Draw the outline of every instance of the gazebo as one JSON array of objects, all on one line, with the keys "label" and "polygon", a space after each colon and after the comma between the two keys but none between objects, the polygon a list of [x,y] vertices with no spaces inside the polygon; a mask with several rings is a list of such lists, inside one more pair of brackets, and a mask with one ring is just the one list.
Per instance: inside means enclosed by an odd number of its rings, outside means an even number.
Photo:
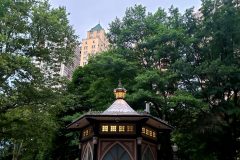
[{"label": "gazebo", "polygon": [[114,91],[116,98],[115,102],[103,112],[95,112],[91,111],[83,115],[67,126],[67,128],[80,132],[79,143],[79,156],[81,160],[162,160],[167,160],[172,158],[170,139],[170,134],[172,127],[168,123],[145,112],[139,113],[132,109],[124,99],[126,91],[121,84]]}]

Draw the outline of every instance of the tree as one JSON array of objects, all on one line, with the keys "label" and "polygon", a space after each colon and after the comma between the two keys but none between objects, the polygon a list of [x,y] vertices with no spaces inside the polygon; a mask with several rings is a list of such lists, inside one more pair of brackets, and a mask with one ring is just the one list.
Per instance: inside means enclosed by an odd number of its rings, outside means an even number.
[{"label": "tree", "polygon": [[[181,146],[180,146],[185,155],[192,155],[191,159],[234,159],[240,155],[237,155],[239,148],[239,142],[237,137],[239,137],[239,129],[235,126],[239,124],[239,79],[239,56],[237,44],[239,43],[239,33],[236,27],[239,26],[239,10],[236,1],[216,1],[215,6],[213,1],[203,1],[201,12],[202,16],[193,24],[191,20],[190,26],[186,28],[188,32],[192,34],[193,39],[191,47],[186,54],[186,58],[177,62],[176,67],[177,71],[182,75],[182,81],[186,90],[198,99],[207,104],[203,111],[198,113],[196,118],[196,122],[192,124],[191,132],[189,135],[189,130],[185,130],[185,133],[176,134]],[[184,143],[185,138],[192,142],[190,144]],[[193,149],[189,149],[191,145]]]},{"label": "tree", "polygon": [[[184,14],[180,14],[177,8],[171,7],[168,12],[160,8],[154,13],[146,13],[146,9],[142,5],[138,5],[128,8],[125,15],[122,19],[118,18],[110,24],[110,31],[108,35],[111,46],[111,50],[107,52],[91,58],[88,65],[79,68],[75,71],[72,82],[68,86],[68,91],[71,97],[66,105],[65,112],[62,113],[61,118],[66,122],[89,110],[104,110],[114,99],[112,91],[117,85],[117,81],[121,79],[124,86],[128,91],[126,99],[135,110],[143,109],[145,101],[152,103],[151,113],[167,121],[176,128],[172,134],[172,141],[179,146],[178,156],[182,159],[221,159],[232,160],[239,157],[240,144],[239,143],[240,131],[238,126],[240,122],[239,93],[239,39],[240,35],[238,30],[240,21],[239,5],[237,1],[220,1],[204,0],[199,13],[194,13],[193,8],[188,9]],[[77,135],[64,133],[68,143],[67,145],[77,139]],[[162,157],[166,159],[170,157]]]},{"label": "tree", "polygon": [[56,116],[63,107],[60,100],[63,92],[60,88],[50,87],[60,83],[54,78],[48,75],[44,71],[37,67],[36,62],[44,62],[47,68],[53,66],[52,70],[57,68],[53,65],[67,62],[73,54],[74,48],[76,44],[76,37],[72,28],[69,26],[66,12],[64,8],[51,9],[47,1],[18,1],[4,0],[0,2],[0,94],[0,155],[1,159],[45,159],[50,152],[53,139],[58,126],[58,122]]},{"label": "tree", "polygon": [[70,131],[66,130],[65,126],[66,126],[81,115],[91,110],[96,110],[98,111],[106,109],[114,100],[113,90],[117,85],[119,80],[121,80],[126,88],[128,88],[128,92],[132,93],[132,87],[135,81],[133,80],[137,73],[137,69],[138,67],[135,62],[128,62],[122,55],[118,54],[113,50],[108,51],[100,54],[90,58],[89,63],[83,67],[80,67],[75,70],[73,76],[72,81],[68,84],[67,93],[64,98],[64,110],[62,110],[58,116],[58,118],[61,122],[62,126],[58,131],[58,135],[55,144],[55,148],[52,154],[53,159],[74,159],[78,158],[79,154],[78,146],[79,140],[79,132]]},{"label": "tree", "polygon": [[[203,2],[199,13],[194,13],[192,9],[188,9],[182,16],[176,8],[171,7],[168,14],[160,9],[154,14],[150,14],[146,15],[144,6],[136,6],[127,10],[125,16],[122,20],[118,19],[111,23],[109,37],[113,47],[117,49],[127,60],[134,59],[143,67],[143,71],[138,74],[135,80],[133,99],[143,101],[147,99],[152,102],[159,116],[169,121],[177,127],[173,135],[173,140],[179,144],[180,148],[179,154],[185,159],[235,159],[239,150],[239,109],[239,39],[239,6],[238,1],[215,1],[207,0]],[[167,61],[167,67],[162,63]],[[163,65],[167,70],[162,70]],[[186,143],[186,141],[191,141],[191,143]]]},{"label": "tree", "polygon": [[[97,109],[101,110],[105,108],[115,99],[113,94],[113,90],[117,85],[119,80],[121,80],[126,88],[128,88],[128,92],[132,92],[131,87],[134,83],[133,80],[137,73],[137,66],[135,62],[129,62],[124,59],[121,55],[115,53],[115,51],[109,51],[97,56],[90,59],[89,64],[82,68],[78,68],[74,73],[72,83],[69,88],[72,93],[81,93],[78,99],[83,103],[79,103],[85,106],[85,111],[91,109]],[[101,101],[98,100],[101,99]]]}]

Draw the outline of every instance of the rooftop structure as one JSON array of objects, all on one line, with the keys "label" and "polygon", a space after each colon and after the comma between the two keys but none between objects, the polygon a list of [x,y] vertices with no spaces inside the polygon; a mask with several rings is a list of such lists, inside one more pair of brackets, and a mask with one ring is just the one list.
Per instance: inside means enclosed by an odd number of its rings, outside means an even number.
[{"label": "rooftop structure", "polygon": [[100,24],[97,24],[96,26],[90,29],[87,33],[87,38],[82,40],[81,57],[80,62],[80,66],[83,66],[87,64],[90,57],[96,55],[96,54],[107,50],[108,48],[109,43],[108,42],[105,31]]},{"label": "rooftop structure", "polygon": [[170,133],[173,127],[166,122],[147,113],[139,113],[132,109],[124,99],[126,91],[121,84],[114,91],[116,98],[115,102],[103,112],[89,112],[83,115],[67,126],[67,128],[81,133],[79,145],[80,159],[83,160],[114,160],[112,159],[121,160],[156,160],[167,159],[171,154]]},{"label": "rooftop structure", "polygon": [[89,32],[99,31],[104,30],[100,24],[97,24],[96,26],[92,28]]}]

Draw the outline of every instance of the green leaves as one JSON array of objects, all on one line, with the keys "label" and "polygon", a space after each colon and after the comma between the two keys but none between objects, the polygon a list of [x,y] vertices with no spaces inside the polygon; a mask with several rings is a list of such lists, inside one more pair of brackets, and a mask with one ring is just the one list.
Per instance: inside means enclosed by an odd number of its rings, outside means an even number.
[{"label": "green leaves", "polygon": [[76,37],[72,28],[68,23],[66,11],[64,8],[51,9],[47,1],[42,2],[38,1],[28,1],[20,2],[9,0],[3,0],[0,4],[0,146],[0,159],[46,159],[47,155],[51,150],[56,131],[59,127],[59,122],[56,117],[63,109],[62,98],[64,91],[58,87],[52,87],[59,85],[58,76],[53,77],[46,74],[58,69],[59,64],[64,63],[71,59],[76,43]]},{"label": "green leaves", "polygon": [[[136,74],[137,70],[136,63],[132,62],[127,62],[121,55],[115,54],[112,50],[102,54],[98,56],[92,58],[89,62],[89,64],[82,68],[77,69],[74,74],[73,78],[73,82],[70,86],[70,90],[74,92],[75,94],[79,94],[81,99],[84,106],[99,109],[105,108],[108,104],[114,100],[113,90],[117,85],[118,81],[120,79],[126,88],[134,83],[133,79]],[[131,90],[128,91],[131,92]]]},{"label": "green leaves", "polygon": [[153,114],[157,113],[160,118],[164,118],[177,128],[172,137],[178,137],[173,140],[180,145],[179,153],[183,159],[233,159],[237,157],[236,152],[240,150],[236,137],[240,137],[239,124],[239,94],[240,90],[239,83],[239,42],[240,32],[238,31],[240,14],[237,1],[218,1],[203,0],[200,12],[194,13],[193,8],[189,9],[182,15],[177,8],[171,7],[167,14],[164,10],[160,9],[155,13],[146,14],[145,8],[141,5],[132,7],[126,10],[126,15],[121,19],[117,19],[110,24],[110,31],[108,35],[112,46],[118,54],[122,55],[124,59],[130,61],[134,60],[138,65],[138,71],[134,78],[135,83],[129,89],[133,91],[128,94],[127,99],[139,109],[143,109],[144,101],[152,102],[152,108]]},{"label": "green leaves", "polygon": [[[59,125],[64,126],[72,120],[88,110],[103,110],[114,101],[113,89],[117,86],[118,80],[122,81],[124,87],[128,90],[126,99],[135,110],[143,110],[145,102],[151,102],[151,113],[169,122],[176,127],[171,140],[179,146],[178,154],[181,159],[208,159],[231,160],[238,157],[236,151],[239,152],[240,122],[239,99],[240,89],[239,50],[240,34],[239,30],[240,24],[240,13],[237,1],[216,1],[204,0],[200,12],[196,14],[193,9],[189,9],[182,15],[177,8],[171,7],[168,12],[160,8],[154,13],[146,13],[146,8],[141,5],[136,5],[127,9],[125,15],[122,19],[118,18],[110,24],[109,40],[112,48],[108,51],[91,58],[88,65],[79,68],[74,72],[73,79],[68,85],[67,93],[59,88],[49,87],[59,84],[56,78],[51,78],[50,73],[58,68],[60,63],[65,63],[70,59],[76,44],[76,37],[72,28],[68,23],[66,11],[64,8],[51,9],[47,2],[36,2],[18,3],[8,0],[3,0],[0,5],[0,121],[0,147],[0,155],[9,159],[13,157],[24,159],[46,159],[47,154],[52,154],[54,159],[76,157],[78,133],[70,133],[62,128],[58,132],[54,144],[56,149],[51,153],[53,140]],[[41,71],[32,64],[32,60],[45,62],[45,70]],[[50,65],[51,70],[47,70]]]}]

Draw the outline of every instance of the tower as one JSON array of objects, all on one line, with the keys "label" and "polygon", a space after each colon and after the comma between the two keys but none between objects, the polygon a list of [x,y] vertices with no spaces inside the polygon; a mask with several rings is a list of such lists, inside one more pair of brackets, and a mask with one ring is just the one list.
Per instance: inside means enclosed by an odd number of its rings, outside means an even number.
[{"label": "tower", "polygon": [[100,24],[97,24],[97,25],[87,32],[87,38],[82,40],[81,57],[80,62],[80,66],[83,66],[87,64],[90,57],[95,55],[100,52],[106,51],[108,48],[109,43],[108,42],[105,31]]},{"label": "tower", "polygon": [[61,63],[61,67],[59,73],[61,77],[65,77],[70,80],[71,80],[74,70],[80,65],[80,54],[81,56],[80,47],[78,46],[76,46],[74,51],[74,55],[72,61],[66,64]]}]

